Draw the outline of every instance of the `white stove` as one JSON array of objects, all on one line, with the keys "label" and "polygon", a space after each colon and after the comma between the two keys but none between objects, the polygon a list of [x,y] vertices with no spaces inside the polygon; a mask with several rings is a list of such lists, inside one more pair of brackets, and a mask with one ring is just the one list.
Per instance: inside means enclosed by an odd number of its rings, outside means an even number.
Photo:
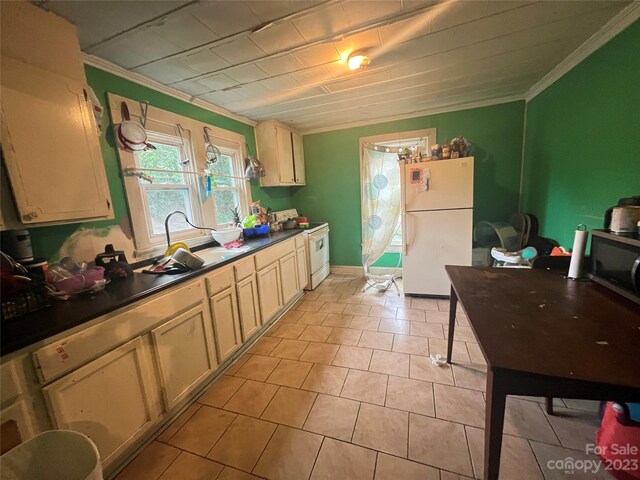
[{"label": "white stove", "polygon": [[[330,274],[329,251],[329,225],[326,223],[310,223],[310,228],[305,229],[303,233],[305,240],[307,263],[308,280],[306,290],[313,290]],[[280,222],[295,218],[299,216],[296,209],[291,209],[277,212],[274,212],[276,220]]]}]

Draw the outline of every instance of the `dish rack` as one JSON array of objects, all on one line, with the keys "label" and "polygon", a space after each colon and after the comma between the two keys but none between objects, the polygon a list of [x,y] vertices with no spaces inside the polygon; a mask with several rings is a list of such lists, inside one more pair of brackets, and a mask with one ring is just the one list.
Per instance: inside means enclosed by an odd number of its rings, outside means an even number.
[{"label": "dish rack", "polygon": [[1,306],[1,318],[3,321],[20,317],[32,312],[48,307],[52,305],[52,299],[49,288],[44,283],[40,283],[13,294],[2,297]]}]

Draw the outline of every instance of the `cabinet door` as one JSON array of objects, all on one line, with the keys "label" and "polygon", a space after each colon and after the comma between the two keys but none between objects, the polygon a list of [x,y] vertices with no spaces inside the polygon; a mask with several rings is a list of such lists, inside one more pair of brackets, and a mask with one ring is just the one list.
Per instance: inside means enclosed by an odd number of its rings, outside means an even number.
[{"label": "cabinet door", "polygon": [[280,265],[277,261],[272,264],[257,272],[257,278],[260,306],[263,322],[269,321],[280,309],[283,305],[282,298],[280,278]]},{"label": "cabinet door", "polygon": [[298,275],[298,290],[302,290],[307,287],[308,283],[307,259],[306,256],[306,247],[301,247],[296,250],[296,255]]},{"label": "cabinet door", "polygon": [[56,428],[76,430],[89,436],[97,446],[104,465],[109,463],[134,442],[158,418],[159,412],[154,411],[149,378],[152,374],[141,338],[138,337],[42,389],[49,403]]},{"label": "cabinet door", "polygon": [[302,136],[294,132],[291,132],[292,138],[293,156],[295,172],[295,183],[299,185],[306,185],[305,167],[303,148],[303,143]]},{"label": "cabinet door", "polygon": [[2,61],[2,142],[7,171],[21,222],[28,224],[47,222],[74,221],[95,218],[106,218],[112,216],[104,165],[93,117],[86,104],[82,83],[3,56]]},{"label": "cabinet door", "polygon": [[276,125],[276,136],[278,156],[277,154],[279,173],[281,182],[286,184],[291,183],[291,184],[295,183],[292,145],[291,134],[289,130]]},{"label": "cabinet door", "polygon": [[29,439],[34,435],[34,432],[26,406],[25,400],[19,400],[0,411],[0,431],[2,440],[0,448],[0,454],[4,454],[8,450]]},{"label": "cabinet door", "polygon": [[295,297],[299,291],[298,284],[298,272],[296,262],[296,252],[291,252],[279,260],[281,277],[283,304],[286,304]]},{"label": "cabinet door", "polygon": [[192,309],[151,331],[155,349],[155,353],[163,385],[163,393],[166,406],[168,411],[182,400],[189,393],[208,375],[217,367],[211,330],[211,320],[204,305],[200,305]]},{"label": "cabinet door", "polygon": [[233,285],[210,298],[210,304],[213,321],[214,331],[217,348],[218,360],[221,363],[232,355],[242,344],[239,321],[236,292]]},{"label": "cabinet door", "polygon": [[238,304],[241,324],[243,341],[245,341],[258,331],[261,325],[261,316],[258,295],[256,275],[252,274],[251,276],[237,283],[236,289],[237,289]]}]

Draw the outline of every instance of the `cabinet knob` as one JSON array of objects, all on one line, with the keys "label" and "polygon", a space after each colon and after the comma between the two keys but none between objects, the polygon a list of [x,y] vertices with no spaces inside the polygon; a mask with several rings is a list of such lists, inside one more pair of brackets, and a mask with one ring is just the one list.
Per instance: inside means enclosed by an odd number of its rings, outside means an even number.
[{"label": "cabinet knob", "polygon": [[32,211],[25,215],[24,214],[24,218],[27,220],[31,220],[34,219],[38,217],[38,213],[36,211]]}]

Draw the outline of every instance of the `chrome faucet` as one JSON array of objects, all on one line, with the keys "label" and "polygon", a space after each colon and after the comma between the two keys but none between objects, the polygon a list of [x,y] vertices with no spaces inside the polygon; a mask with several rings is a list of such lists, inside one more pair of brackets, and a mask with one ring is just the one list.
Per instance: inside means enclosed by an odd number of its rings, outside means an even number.
[{"label": "chrome faucet", "polygon": [[187,216],[183,211],[176,210],[169,213],[165,218],[164,224],[168,247],[171,246],[169,226],[168,222],[173,215],[178,214],[182,215],[187,224],[188,224],[192,227],[197,229],[204,230],[216,231],[216,229],[205,227],[196,226],[190,222]]}]

